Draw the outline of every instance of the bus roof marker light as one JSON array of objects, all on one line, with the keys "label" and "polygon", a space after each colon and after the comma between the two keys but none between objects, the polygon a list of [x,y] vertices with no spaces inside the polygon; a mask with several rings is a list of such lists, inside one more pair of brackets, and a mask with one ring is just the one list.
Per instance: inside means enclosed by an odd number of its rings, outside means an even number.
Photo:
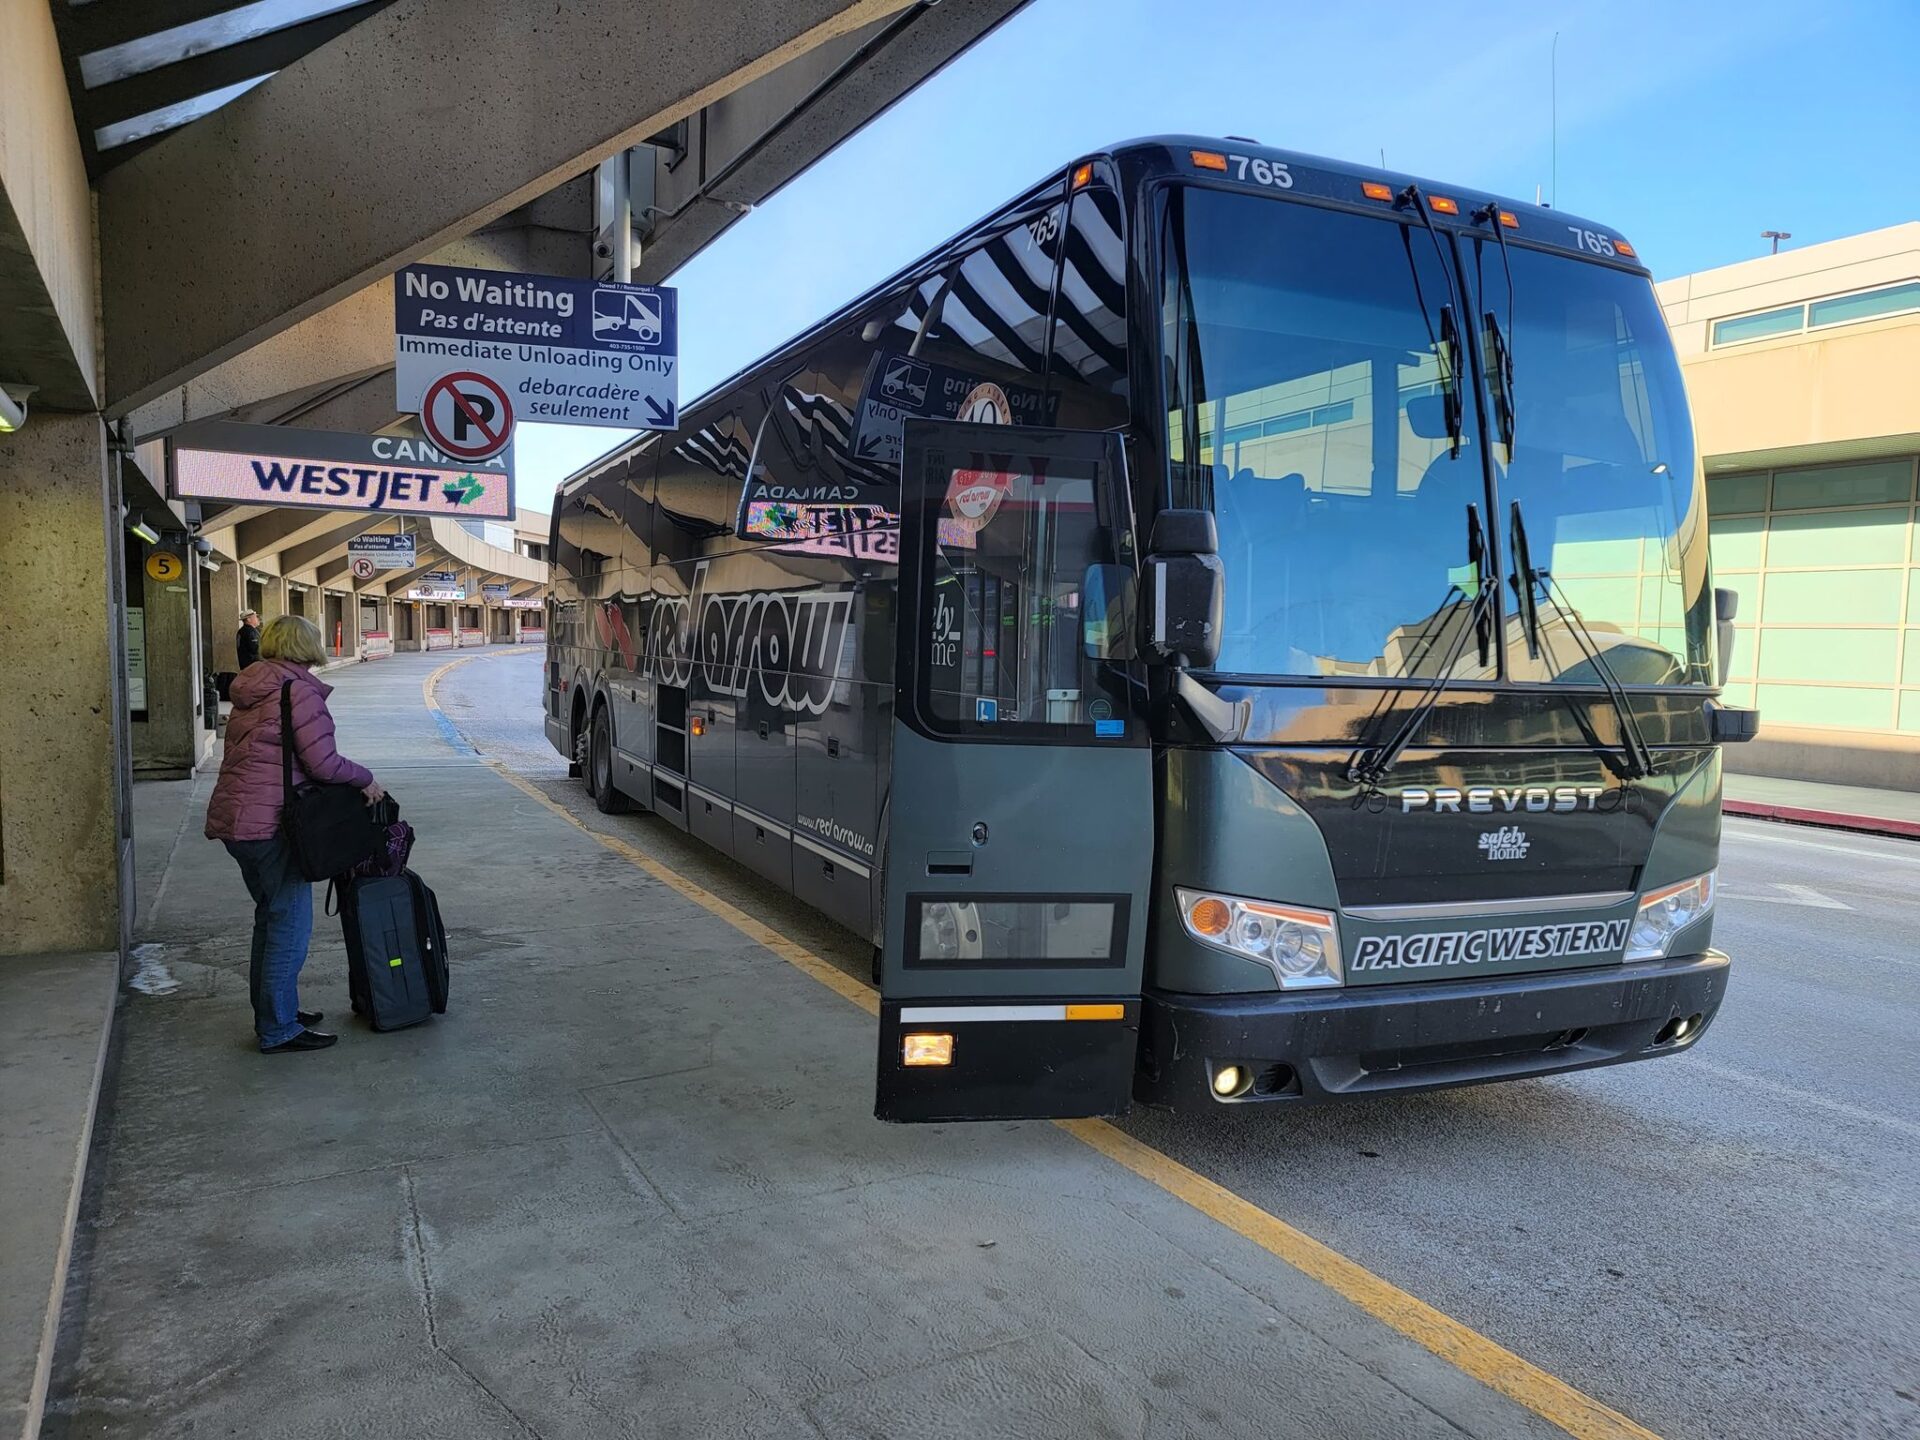
[{"label": "bus roof marker light", "polygon": [[1071,178],[1071,188],[1078,190],[1090,184],[1093,177],[1093,165],[1091,161],[1080,164],[1073,170]]},{"label": "bus roof marker light", "polygon": [[1365,197],[1373,200],[1391,202],[1394,197],[1394,192],[1390,186],[1380,182],[1368,181],[1362,183],[1362,192]]},{"label": "bus roof marker light", "polygon": [[1224,173],[1228,168],[1226,156],[1222,153],[1199,150],[1191,150],[1190,155],[1191,162],[1198,168],[1217,171]]},{"label": "bus roof marker light", "polygon": [[1625,240],[1615,238],[1614,245],[1616,252],[1627,257],[1637,259],[1637,251]]},{"label": "bus roof marker light", "polygon": [[1502,210],[1498,212],[1499,223],[1504,227],[1514,229],[1520,228],[1518,218],[1513,212]]},{"label": "bus roof marker light", "polygon": [[902,1035],[902,1064],[907,1067],[943,1067],[952,1065],[953,1035],[949,1032],[912,1032]]},{"label": "bus roof marker light", "polygon": [[1434,195],[1427,197],[1428,204],[1433,211],[1443,214],[1458,216],[1461,210],[1457,201],[1448,197]]}]

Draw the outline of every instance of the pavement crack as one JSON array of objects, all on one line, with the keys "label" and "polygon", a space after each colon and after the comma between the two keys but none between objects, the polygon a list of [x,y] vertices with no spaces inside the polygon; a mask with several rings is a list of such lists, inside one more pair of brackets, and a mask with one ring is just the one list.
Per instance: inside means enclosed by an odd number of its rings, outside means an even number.
[{"label": "pavement crack", "polygon": [[650,1193],[676,1221],[685,1225],[687,1218],[651,1178],[597,1106],[590,1091],[598,1086],[578,1088],[576,1092],[598,1121],[602,1132],[614,1147],[622,1163],[622,1167]]},{"label": "pavement crack", "polygon": [[402,1237],[402,1246],[410,1261],[424,1318],[427,1342],[432,1351],[489,1399],[522,1431],[536,1440],[545,1440],[540,1431],[443,1344],[439,1334],[437,1311],[425,1232],[418,1202],[416,1181],[411,1166],[402,1166],[400,1172],[407,1209],[407,1226]]}]

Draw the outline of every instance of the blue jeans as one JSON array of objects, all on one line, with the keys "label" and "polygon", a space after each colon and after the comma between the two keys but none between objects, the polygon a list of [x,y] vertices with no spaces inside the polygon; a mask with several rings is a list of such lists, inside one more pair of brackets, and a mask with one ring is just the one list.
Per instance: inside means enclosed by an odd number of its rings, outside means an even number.
[{"label": "blue jeans", "polygon": [[225,841],[226,848],[239,864],[249,893],[255,903],[250,972],[250,988],[259,1043],[263,1050],[290,1040],[303,1030],[297,1019],[297,978],[307,956],[312,927],[312,886],[294,867],[291,849],[283,836],[269,840]]}]

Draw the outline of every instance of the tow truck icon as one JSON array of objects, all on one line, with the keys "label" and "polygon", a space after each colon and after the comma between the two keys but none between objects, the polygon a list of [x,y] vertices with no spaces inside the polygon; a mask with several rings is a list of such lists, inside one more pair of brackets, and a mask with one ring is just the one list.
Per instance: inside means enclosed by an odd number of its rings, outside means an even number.
[{"label": "tow truck icon", "polygon": [[597,341],[655,344],[661,339],[662,319],[657,303],[650,297],[619,289],[596,289],[592,298],[592,329]]}]

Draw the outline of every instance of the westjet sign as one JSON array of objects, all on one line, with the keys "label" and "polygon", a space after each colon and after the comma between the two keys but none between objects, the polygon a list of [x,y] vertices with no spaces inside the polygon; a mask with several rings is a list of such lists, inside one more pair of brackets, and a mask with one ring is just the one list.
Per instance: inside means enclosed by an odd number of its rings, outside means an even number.
[{"label": "westjet sign", "polygon": [[273,506],[480,519],[512,519],[516,515],[510,451],[487,462],[470,464],[449,458],[424,439],[397,435],[362,435],[218,421],[192,425],[172,435],[169,493],[175,498]]}]

